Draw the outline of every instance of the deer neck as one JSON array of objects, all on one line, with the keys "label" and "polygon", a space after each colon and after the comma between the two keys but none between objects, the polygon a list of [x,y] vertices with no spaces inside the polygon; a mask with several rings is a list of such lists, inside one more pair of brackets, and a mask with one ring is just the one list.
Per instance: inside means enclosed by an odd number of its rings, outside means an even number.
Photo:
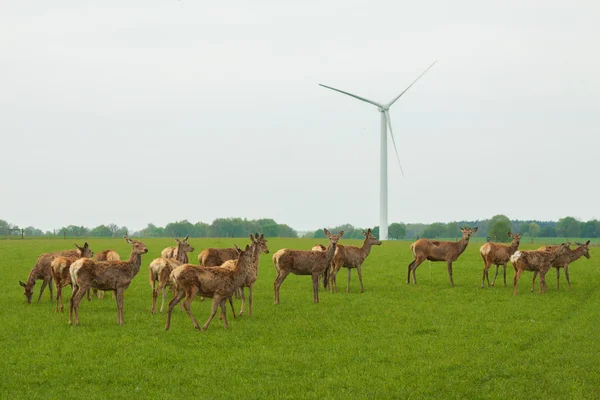
[{"label": "deer neck", "polygon": [[569,254],[568,255],[571,262],[576,260],[583,256],[584,253],[583,246],[581,246],[574,250],[569,250]]},{"label": "deer neck", "polygon": [[184,264],[188,263],[189,261],[189,259],[186,252],[184,251],[183,251],[181,243],[178,243],[177,250],[177,255],[176,260]]},{"label": "deer neck", "polygon": [[132,251],[129,258],[128,262],[133,268],[133,273],[134,277],[139,271],[141,266],[141,258],[142,260],[141,254],[137,254]]},{"label": "deer neck", "polygon": [[326,256],[328,264],[331,260],[332,260],[335,254],[336,244],[334,244],[331,242],[330,242],[325,252],[326,252]]},{"label": "deer neck", "polygon": [[249,265],[252,261],[254,256],[254,250],[250,258],[251,258],[250,262],[246,262],[247,258],[243,257],[238,257],[236,265],[233,271],[232,270],[233,276],[233,280],[234,286],[239,287],[246,278],[249,269]]},{"label": "deer neck", "polygon": [[462,254],[465,250],[467,247],[469,243],[469,239],[467,239],[463,236],[459,242],[457,242],[458,244],[458,255]]},{"label": "deer neck", "polygon": [[509,253],[510,255],[514,254],[517,250],[519,245],[518,245],[516,241],[512,241],[508,249],[509,249]]},{"label": "deer neck", "polygon": [[363,256],[363,260],[369,255],[373,245],[372,243],[367,240],[366,238],[361,248],[361,252]]}]

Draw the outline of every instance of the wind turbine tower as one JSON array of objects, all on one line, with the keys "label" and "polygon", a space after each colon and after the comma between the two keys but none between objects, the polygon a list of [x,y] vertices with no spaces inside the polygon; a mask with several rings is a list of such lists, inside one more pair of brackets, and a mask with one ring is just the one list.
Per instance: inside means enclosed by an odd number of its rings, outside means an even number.
[{"label": "wind turbine tower", "polygon": [[371,104],[377,107],[380,114],[380,121],[381,128],[380,141],[380,211],[379,240],[388,240],[388,222],[387,213],[388,209],[387,180],[387,128],[389,126],[390,134],[395,151],[402,175],[404,176],[393,133],[391,123],[389,112],[389,108],[409,89],[438,61],[435,61],[402,92],[388,103],[381,104],[373,101],[341,90],[321,84],[320,86],[339,92]]}]

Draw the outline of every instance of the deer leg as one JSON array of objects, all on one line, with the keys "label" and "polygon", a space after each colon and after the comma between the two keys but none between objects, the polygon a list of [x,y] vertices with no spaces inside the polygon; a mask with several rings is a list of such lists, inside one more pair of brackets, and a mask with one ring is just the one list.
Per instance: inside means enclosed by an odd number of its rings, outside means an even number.
[{"label": "deer leg", "polygon": [[[191,320],[195,329],[199,330],[201,328],[200,327],[197,321],[193,315],[191,311],[191,304],[198,291],[198,290],[194,285],[188,293],[186,293],[186,298],[184,303],[183,304],[184,308]],[[171,306],[170,304],[170,309],[172,309]],[[174,303],[173,306],[175,305]]]},{"label": "deer leg", "polygon": [[481,288],[483,288],[486,286],[484,285],[485,283],[487,277],[488,288],[490,286],[488,274],[489,265],[484,259],[484,267],[482,281]]},{"label": "deer leg", "polygon": [[75,285],[74,284],[70,300],[69,301],[70,310],[69,311],[69,320],[68,322],[70,326],[72,324],[72,320],[74,305],[74,298],[78,292],[79,286]]},{"label": "deer leg", "polygon": [[[230,305],[234,318],[236,318],[236,315],[233,303],[233,295],[228,298],[228,300]],[[222,313],[220,315],[219,319],[223,319],[224,317],[223,310]],[[223,299],[223,302],[225,302],[225,299]],[[233,292],[237,292],[237,289],[236,291]]]},{"label": "deer leg", "polygon": [[547,271],[540,271],[540,285],[539,292],[540,294],[546,292],[546,285],[545,276]]},{"label": "deer leg", "polygon": [[[241,292],[241,308],[239,314],[241,316],[242,316],[244,311],[245,305],[245,299],[244,288],[242,287],[240,288]],[[234,312],[234,316],[235,316],[235,312],[233,311],[233,307],[232,306],[232,311]]]},{"label": "deer leg", "polygon": [[514,286],[513,295],[516,296],[517,294],[517,287],[518,281],[523,271],[524,270],[516,270],[516,272],[514,278]]},{"label": "deer leg", "polygon": [[348,273],[347,288],[346,292],[349,293],[350,289],[351,273],[351,269],[349,268],[347,268]]},{"label": "deer leg", "polygon": [[[557,285],[557,290],[559,290],[559,282],[560,274],[560,270],[557,266],[556,271],[556,275],[557,281],[556,279]],[[566,269],[565,270],[566,272]]]},{"label": "deer leg", "polygon": [[[248,297],[249,301],[249,316],[252,316],[252,310],[253,292],[253,283],[249,285],[249,293]],[[240,314],[241,316],[241,313]]]},{"label": "deer leg", "polygon": [[115,298],[117,306],[118,316],[118,324],[120,325],[124,325],[123,310],[123,308],[124,288],[121,288],[117,287],[115,291]]},{"label": "deer leg", "polygon": [[313,294],[314,292],[313,301],[315,303],[319,303],[318,288],[318,274],[313,273],[312,275],[313,287]]},{"label": "deer leg", "polygon": [[[72,303],[72,309],[74,313],[75,317],[75,322],[74,320],[75,325],[79,325],[80,322],[78,312],[79,306],[81,301],[85,295],[87,288],[83,288],[79,285],[76,294],[73,295],[71,299]],[[71,318],[69,322],[70,324],[71,322]]]},{"label": "deer leg", "polygon": [[286,278],[289,273],[290,272],[286,271],[278,270],[278,275],[274,283],[275,304],[279,304],[279,293],[280,287],[283,282]]},{"label": "deer leg", "polygon": [[91,289],[88,289],[87,292],[87,300],[90,301],[91,301]]},{"label": "deer leg", "polygon": [[416,284],[417,284],[416,277],[416,270],[421,263],[426,259],[424,258],[420,258],[422,259],[416,258],[409,266],[409,278],[407,283],[410,284],[410,274],[412,270],[413,283]]},{"label": "deer leg", "polygon": [[53,278],[51,275],[48,282],[48,288],[49,288],[51,301],[54,300],[53,289]]},{"label": "deer leg", "polygon": [[364,293],[364,288],[362,278],[362,266],[360,265],[357,266],[357,271],[360,284],[361,288],[361,293]]},{"label": "deer leg", "polygon": [[40,292],[38,299],[37,303],[38,302],[39,303],[41,299],[43,292],[47,284],[47,282],[48,281],[44,280],[41,287]]},{"label": "deer leg", "polygon": [[164,307],[167,291],[167,285],[166,282],[163,286],[162,292],[162,296],[161,307],[159,311],[162,313],[164,309]]},{"label": "deer leg", "polygon": [[415,263],[416,259],[415,259],[408,265],[408,269],[407,284],[410,284],[410,280],[412,267]]},{"label": "deer leg", "polygon": [[565,268],[565,275],[568,285],[569,290],[571,289],[570,278],[569,279],[568,269],[568,265],[566,265]]},{"label": "deer leg", "polygon": [[535,291],[534,290],[535,280],[539,272],[538,271],[534,271],[532,282],[531,292]]},{"label": "deer leg", "polygon": [[453,279],[452,275],[452,261],[448,261],[447,263],[449,278],[451,286],[452,287],[454,287]]},{"label": "deer leg", "polygon": [[[495,286],[495,282],[497,278],[499,270],[499,266],[497,263],[496,266],[495,275],[493,279],[492,284],[491,286]],[[488,279],[488,287],[489,285],[489,277]]]},{"label": "deer leg", "polygon": [[[228,323],[226,315],[226,310],[225,299],[221,299],[220,303],[221,311],[223,316],[224,326],[225,329],[228,329]],[[233,304],[232,306],[232,311],[233,309]],[[230,300],[231,302],[231,297]]]},{"label": "deer leg", "polygon": [[211,313],[208,319],[202,328],[204,332],[209,326],[212,320],[216,314],[218,306],[221,301],[221,297],[217,294],[215,294],[213,298],[212,304],[212,308]]},{"label": "deer leg", "polygon": [[166,321],[165,327],[165,331],[169,329],[170,325],[171,314],[174,307],[185,297],[185,293],[183,290],[179,289],[179,290],[175,295],[171,301],[169,302]]},{"label": "deer leg", "polygon": [[507,265],[506,261],[503,265],[503,273],[504,283],[504,287],[508,286],[507,285],[506,280],[506,273]]}]

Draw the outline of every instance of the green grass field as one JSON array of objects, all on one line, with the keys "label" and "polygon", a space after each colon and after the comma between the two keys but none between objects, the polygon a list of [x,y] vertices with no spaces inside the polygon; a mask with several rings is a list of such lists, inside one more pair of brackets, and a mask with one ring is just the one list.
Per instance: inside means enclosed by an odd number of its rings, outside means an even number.
[{"label": "green grass field", "polygon": [[[125,294],[125,326],[117,326],[116,304],[109,294],[104,300],[83,301],[80,308],[81,326],[68,326],[68,313],[56,314],[48,293],[35,304],[41,281],[35,286],[34,303],[28,306],[17,280],[25,280],[39,253],[69,248],[74,240],[0,240],[0,266],[3,291],[0,295],[2,356],[0,360],[0,399],[28,398],[199,398],[203,399],[260,398],[520,398],[559,399],[600,398],[600,341],[597,334],[600,321],[600,249],[591,248],[591,260],[581,259],[569,268],[573,289],[569,291],[562,273],[560,291],[556,290],[554,269],[547,274],[548,293],[529,292],[532,274],[527,271],[519,283],[519,296],[512,297],[512,266],[507,273],[508,288],[502,285],[501,271],[496,287],[480,289],[483,265],[479,252],[480,243],[472,243],[454,265],[455,288],[450,288],[445,264],[424,262],[417,270],[418,286],[406,284],[407,266],[412,259],[408,242],[387,242],[373,250],[363,267],[365,293],[360,293],[356,271],[352,274],[351,293],[346,293],[346,270],[338,274],[339,293],[333,295],[321,289],[319,304],[312,304],[311,277],[290,275],[281,287],[281,305],[273,305],[273,281],[276,275],[269,255],[261,256],[259,278],[255,288],[254,315],[234,319],[228,309],[230,327],[227,331],[216,317],[206,332],[195,331],[187,314],[174,309],[170,331],[164,331],[165,314],[150,314],[151,296],[147,266],[172,239],[145,239],[150,252],[144,256],[142,268]],[[189,258],[195,262],[202,248],[248,244],[248,239],[189,239],[196,250]],[[271,254],[282,247],[309,249],[317,239],[269,239]],[[127,259],[130,247],[122,240],[88,240],[94,252],[111,247]],[[210,301],[195,301],[191,308],[201,326],[209,316]],[[521,249],[538,248],[540,244],[522,244]],[[342,245],[360,243],[341,239]],[[65,288],[65,300],[70,297],[70,288]]]}]

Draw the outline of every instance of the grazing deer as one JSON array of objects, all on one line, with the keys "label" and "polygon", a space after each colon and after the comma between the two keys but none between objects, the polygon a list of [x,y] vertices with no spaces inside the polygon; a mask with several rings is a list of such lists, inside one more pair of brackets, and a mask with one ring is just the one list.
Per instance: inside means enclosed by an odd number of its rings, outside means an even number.
[{"label": "grazing deer", "polygon": [[311,249],[311,251],[326,251],[327,248],[324,245],[320,244],[315,244]]},{"label": "grazing deer", "polygon": [[185,296],[184,307],[196,329],[201,329],[191,311],[190,305],[197,293],[205,297],[213,298],[211,314],[201,330],[207,330],[220,305],[225,328],[228,328],[225,303],[244,282],[250,266],[252,256],[256,243],[252,242],[253,250],[248,246],[239,253],[235,269],[231,270],[226,268],[196,266],[189,264],[182,265],[173,270],[171,277],[177,290],[176,296],[170,301],[168,309],[165,330],[169,330],[172,310]]},{"label": "grazing deer", "polygon": [[318,287],[319,275],[324,272],[324,285],[329,280],[328,273],[330,263],[334,256],[338,240],[343,236],[344,231],[340,231],[337,235],[333,235],[326,229],[324,229],[325,234],[329,239],[330,242],[325,252],[317,251],[289,250],[285,248],[278,251],[273,255],[273,261],[277,274],[274,285],[275,304],[279,304],[279,291],[281,285],[290,272],[296,275],[312,275],[313,287],[314,294],[313,299],[314,303],[319,303],[318,292]]},{"label": "grazing deer", "polygon": [[511,257],[518,249],[520,242],[521,235],[508,232],[508,236],[512,238],[511,244],[509,245],[488,242],[481,246],[480,251],[484,264],[483,276],[481,288],[484,288],[484,283],[487,278],[488,288],[490,285],[488,271],[491,265],[496,265],[496,272],[491,286],[494,286],[498,273],[499,266],[502,265],[504,274],[504,285],[506,288],[506,267]]},{"label": "grazing deer", "polygon": [[457,260],[459,256],[463,253],[468,245],[471,235],[477,231],[477,227],[473,229],[465,227],[461,227],[462,237],[459,241],[455,242],[431,240],[427,239],[420,239],[411,244],[411,249],[415,259],[408,265],[408,275],[407,284],[410,284],[412,271],[413,282],[416,284],[416,279],[415,270],[424,260],[437,261],[445,261],[447,264],[449,278],[451,286],[454,287],[452,272],[452,263]]},{"label": "grazing deer", "polygon": [[[559,286],[560,268],[564,268],[565,272],[565,276],[570,290],[571,286],[568,271],[569,264],[577,260],[582,256],[587,257],[585,258],[590,259],[589,248],[590,241],[589,240],[584,244],[577,242],[575,243],[579,247],[574,250],[571,250],[566,254],[557,258],[551,265],[556,268],[557,284],[557,290],[559,290]],[[552,250],[559,246],[543,246],[538,249],[540,250]],[[532,283],[532,293],[534,289],[535,279],[538,273],[539,272],[535,271],[534,272]]]},{"label": "grazing deer", "polygon": [[551,250],[540,250],[518,251],[510,257],[510,260],[513,264],[515,270],[514,283],[514,289],[513,294],[517,296],[517,284],[524,270],[540,272],[540,293],[547,291],[545,276],[555,260],[560,257],[569,253],[569,243],[564,243]]},{"label": "grazing deer", "polygon": [[[97,261],[120,261],[120,255],[115,251],[111,249],[107,249],[100,252],[93,258]],[[97,296],[98,299],[104,299],[105,292],[97,289],[93,289],[93,293]],[[114,298],[114,292],[113,295]],[[89,294],[88,297],[89,300]]]},{"label": "grazing deer", "polygon": [[43,282],[37,302],[39,302],[46,286],[48,285],[52,302],[54,299],[52,287],[52,269],[51,264],[55,257],[60,256],[79,258],[84,251],[91,251],[87,242],[85,242],[83,247],[79,247],[76,243],[77,250],[68,250],[49,253],[44,253],[39,256],[34,267],[31,270],[26,283],[19,281],[19,283],[24,289],[24,294],[26,297],[28,303],[31,304],[33,293],[33,288],[37,280],[43,280]]},{"label": "grazing deer", "polygon": [[[149,266],[149,278],[152,289],[152,298],[153,298],[151,311],[154,315],[156,312],[156,302],[158,294],[162,289],[162,301],[160,311],[161,313],[163,311],[166,294],[166,288],[172,284],[170,277],[172,270],[181,265],[188,263],[189,259],[187,255],[188,252],[193,252],[194,248],[187,242],[187,237],[182,241],[178,241],[177,249],[175,250],[174,254],[178,254],[176,259],[163,257],[154,259]],[[158,289],[156,286],[156,282],[158,282]]]},{"label": "grazing deer", "polygon": [[131,253],[128,261],[98,261],[88,258],[80,259],[71,264],[70,270],[71,280],[74,286],[74,290],[70,300],[70,307],[69,324],[72,324],[73,312],[75,315],[75,324],[79,326],[79,318],[78,311],[81,300],[89,288],[94,288],[106,291],[110,290],[115,291],[115,295],[118,311],[118,324],[124,325],[123,312],[123,302],[124,292],[129,286],[132,280],[137,274],[140,268],[142,255],[148,252],[146,245],[139,241],[124,236],[125,241],[132,245]]},{"label": "grazing deer", "polygon": [[234,248],[207,248],[198,255],[198,259],[200,266],[208,267],[212,267],[221,266],[225,262],[229,260],[233,260],[238,258],[238,251]]},{"label": "grazing deer", "polygon": [[[56,286],[56,312],[59,312],[59,301],[60,303],[60,311],[64,312],[64,305],[63,301],[62,290],[65,286],[70,285],[73,287],[71,280],[69,269],[71,264],[79,258],[88,258],[93,256],[94,254],[89,247],[79,248],[78,246],[80,253],[81,251],[80,257],[71,257],[57,256],[51,263],[51,271],[54,282]],[[88,300],[90,300],[90,295],[88,290]]]},{"label": "grazing deer", "polygon": [[361,288],[361,292],[364,293],[364,289],[362,279],[362,264],[369,254],[373,245],[380,245],[383,243],[372,235],[370,227],[366,233],[363,229],[362,233],[365,237],[362,247],[337,245],[333,259],[331,263],[331,270],[329,278],[330,292],[332,293],[337,290],[336,276],[340,269],[343,267],[348,269],[348,273],[347,292],[349,292],[351,275],[351,269],[356,268]]},{"label": "grazing deer", "polygon": [[[161,253],[161,258],[170,259],[177,259],[178,252],[178,246],[171,246],[173,247],[168,247],[164,249]],[[187,243],[188,239],[189,239],[189,235],[188,235],[182,241],[178,238],[174,238],[177,242],[178,244],[182,242]],[[187,260],[186,263],[188,262]]]},{"label": "grazing deer", "polygon": [[[256,236],[250,235],[251,242],[254,244],[250,262],[250,266],[245,280],[242,284],[239,289],[242,302],[241,308],[239,314],[241,316],[243,315],[245,304],[244,288],[249,287],[249,315],[252,316],[253,294],[253,287],[258,277],[258,269],[260,253],[269,254],[269,251],[267,245],[267,241],[262,233],[259,237],[257,232]],[[235,269],[238,260],[229,260],[222,265],[221,268],[226,268],[231,270]],[[229,299],[231,303],[231,297]],[[235,310],[234,313],[235,318]]]}]

